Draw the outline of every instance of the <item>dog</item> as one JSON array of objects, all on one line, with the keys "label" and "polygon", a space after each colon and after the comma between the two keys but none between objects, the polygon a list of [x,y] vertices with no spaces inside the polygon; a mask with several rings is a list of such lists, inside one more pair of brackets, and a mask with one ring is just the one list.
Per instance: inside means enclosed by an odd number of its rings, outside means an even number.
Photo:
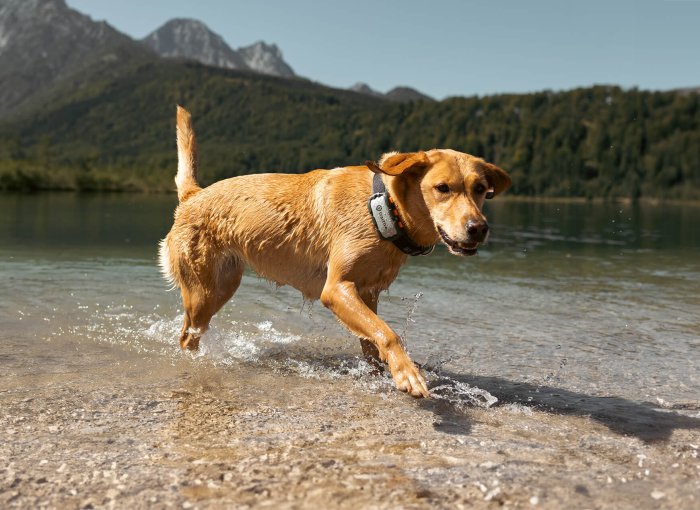
[{"label": "dog", "polygon": [[438,149],[417,152],[384,154],[377,162],[298,174],[253,174],[222,180],[202,189],[197,182],[197,144],[189,112],[178,105],[176,119],[178,166],[175,182],[179,201],[171,230],[160,244],[159,258],[163,275],[181,290],[185,318],[179,340],[182,349],[195,350],[213,315],[233,296],[239,286],[245,265],[272,282],[297,288],[307,300],[320,300],[350,332],[360,338],[363,353],[368,360],[387,364],[397,388],[415,397],[430,397],[424,377],[407,354],[398,335],[376,314],[380,293],[388,289],[409,255],[425,254],[441,241],[453,255],[472,256],[488,236],[488,225],[481,209],[486,199],[504,192],[512,182],[507,172],[483,159],[452,150]]}]

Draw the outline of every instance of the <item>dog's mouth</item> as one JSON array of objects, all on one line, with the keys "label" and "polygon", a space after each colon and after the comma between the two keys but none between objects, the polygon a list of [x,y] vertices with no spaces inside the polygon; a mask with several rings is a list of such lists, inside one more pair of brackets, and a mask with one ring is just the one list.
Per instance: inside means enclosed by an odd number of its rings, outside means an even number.
[{"label": "dog's mouth", "polygon": [[464,243],[456,241],[450,238],[440,226],[436,226],[441,237],[442,241],[448,248],[448,249],[452,254],[464,256],[472,256],[477,254],[477,248],[479,243],[475,242]]}]

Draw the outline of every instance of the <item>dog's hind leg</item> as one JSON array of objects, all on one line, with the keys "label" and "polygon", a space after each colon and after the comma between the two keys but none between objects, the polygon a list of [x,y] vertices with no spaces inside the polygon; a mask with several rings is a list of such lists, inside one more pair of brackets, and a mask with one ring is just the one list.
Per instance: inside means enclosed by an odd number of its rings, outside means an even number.
[{"label": "dog's hind leg", "polygon": [[215,271],[210,272],[205,278],[198,278],[196,283],[181,286],[184,309],[184,320],[179,341],[182,349],[197,350],[201,336],[207,331],[211,318],[233,295],[240,284],[243,272],[243,265],[237,260],[229,260]]}]

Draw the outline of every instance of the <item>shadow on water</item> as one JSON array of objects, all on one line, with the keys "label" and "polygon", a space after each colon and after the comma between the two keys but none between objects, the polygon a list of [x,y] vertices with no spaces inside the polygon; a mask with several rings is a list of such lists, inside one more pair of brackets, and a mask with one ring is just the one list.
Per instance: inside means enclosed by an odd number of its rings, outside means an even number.
[{"label": "shadow on water", "polygon": [[[700,402],[676,405],[662,409],[658,405],[616,397],[595,396],[550,386],[513,381],[501,378],[471,375],[440,369],[429,381],[429,388],[434,398],[416,400],[417,404],[435,416],[434,430],[448,434],[463,435],[470,433],[472,427],[471,420],[466,410],[475,407],[489,407],[491,394],[499,400],[496,405],[517,404],[549,413],[590,417],[619,435],[635,437],[647,443],[663,442],[669,440],[673,431],[679,429],[700,430],[700,419],[682,414],[676,411],[700,411]],[[289,345],[270,355],[270,360],[277,360],[279,364],[273,363],[277,370],[315,377],[330,373],[335,377],[347,377],[358,380],[378,382],[380,386],[393,389],[393,383],[386,372],[376,373],[369,365],[357,364],[357,356],[347,356],[295,353],[294,359],[300,362],[299,366],[289,364]],[[300,367],[323,367],[319,373],[306,374]],[[432,371],[428,366],[425,370]]]},{"label": "shadow on water", "polygon": [[[662,410],[650,403],[639,402],[617,397],[606,397],[594,396],[553,387],[511,381],[496,377],[475,376],[443,371],[441,376],[486,390],[498,398],[500,403],[515,403],[547,412],[590,417],[620,435],[633,436],[647,443],[663,442],[668,440],[675,429],[700,429],[700,419],[676,413],[674,409],[700,409],[700,405],[694,404],[675,406],[669,410]],[[421,406],[437,415],[440,419],[434,426],[436,430],[454,434],[466,434],[470,429],[467,417],[456,407],[448,402],[437,400],[426,400],[421,402]]]},{"label": "shadow on water", "polygon": [[418,404],[423,408],[433,413],[438,419],[433,423],[433,427],[436,431],[448,434],[461,435],[468,435],[471,431],[471,421],[461,408],[454,405],[454,403],[440,399],[421,399]]}]

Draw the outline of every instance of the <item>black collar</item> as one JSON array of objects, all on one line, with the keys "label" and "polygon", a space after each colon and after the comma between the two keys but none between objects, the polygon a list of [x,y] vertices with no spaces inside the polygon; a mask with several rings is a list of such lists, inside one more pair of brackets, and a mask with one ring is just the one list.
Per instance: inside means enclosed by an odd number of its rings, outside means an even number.
[{"label": "black collar", "polygon": [[390,241],[402,252],[412,256],[423,255],[428,255],[434,250],[434,244],[426,247],[417,245],[406,232],[405,227],[399,216],[398,208],[386,189],[383,182],[380,174],[374,174],[373,178],[372,195],[369,200],[368,205],[371,217],[379,234],[382,239]]}]

